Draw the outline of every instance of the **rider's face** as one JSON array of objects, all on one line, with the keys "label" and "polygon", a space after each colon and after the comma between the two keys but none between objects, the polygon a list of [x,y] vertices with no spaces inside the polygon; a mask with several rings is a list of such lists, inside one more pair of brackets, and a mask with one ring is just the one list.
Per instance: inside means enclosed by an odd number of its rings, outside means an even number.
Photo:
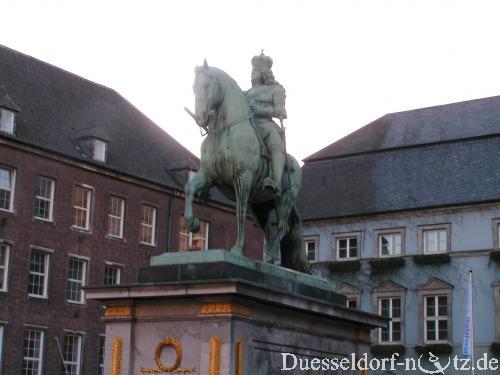
[{"label": "rider's face", "polygon": [[251,79],[252,83],[262,83],[262,73],[259,69],[253,68],[252,71],[251,75]]}]

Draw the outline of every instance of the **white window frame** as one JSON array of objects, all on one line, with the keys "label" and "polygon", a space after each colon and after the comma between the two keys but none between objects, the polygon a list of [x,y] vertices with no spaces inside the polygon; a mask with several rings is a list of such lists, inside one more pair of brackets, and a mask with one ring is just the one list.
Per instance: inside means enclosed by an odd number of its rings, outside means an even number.
[{"label": "white window frame", "polygon": [[[74,189],[72,207],[73,205],[73,223],[72,227],[78,229],[88,231],[90,227],[90,214],[92,197],[93,189],[87,186],[81,185],[75,185]],[[75,202],[76,194],[76,190],[79,188],[86,190],[87,200],[86,207],[77,206]],[[75,212],[76,210],[80,210],[85,212],[85,227],[78,226],[75,222],[76,217]]]},{"label": "white window frame", "polygon": [[[447,240],[447,233],[445,229],[437,229],[433,230],[423,230],[424,254],[430,254],[443,253],[447,252],[447,248],[446,244]],[[430,250],[429,246],[431,237],[432,235],[432,243],[434,243],[435,248]],[[443,242],[445,243],[444,249],[440,248]],[[443,240],[442,235],[445,235]]]},{"label": "white window frame", "polygon": [[3,363],[4,353],[5,332],[5,328],[4,324],[0,322],[0,374],[2,374]]},{"label": "white window frame", "polygon": [[[154,206],[146,204],[142,204],[141,209],[141,219],[140,223],[139,242],[146,245],[155,246],[156,244],[156,226],[157,212],[157,208]],[[142,220],[143,215],[142,214],[142,210],[146,207],[153,210],[153,215],[152,222],[151,224],[147,223]],[[142,228],[144,227],[149,228],[151,231],[151,242],[143,241],[142,237],[141,239],[142,233]]]},{"label": "white window frame", "polygon": [[[359,236],[339,236],[335,238],[336,248],[336,259],[339,261],[343,261],[354,260],[359,259],[360,255],[360,240]],[[346,257],[340,257],[340,241],[343,241],[341,240],[346,240],[347,242]],[[357,252],[356,256],[351,256],[351,248],[350,244],[352,240],[356,240],[357,243],[356,248],[356,252]]]},{"label": "white window frame", "polygon": [[[63,338],[63,348],[62,346],[63,354],[63,366],[65,365],[72,366],[76,366],[76,371],[77,369],[76,375],[80,375],[81,374],[82,356],[82,349],[83,337],[81,334],[69,332],[65,332]],[[66,343],[66,337],[70,337],[69,336],[78,338],[77,339],[77,360],[75,361],[70,362],[70,361],[66,359],[65,345]]]},{"label": "white window frame", "polygon": [[15,112],[4,108],[3,107],[0,111],[0,131],[12,135],[14,134],[15,124]]},{"label": "white window frame", "polygon": [[1,190],[8,191],[10,192],[10,196],[9,207],[7,208],[0,208],[0,211],[9,212],[13,212],[14,210],[15,189],[16,181],[16,171],[15,169],[4,166],[0,166],[0,169],[8,171],[10,174],[10,186],[8,190],[4,189],[0,189]]},{"label": "white window frame", "polygon": [[[449,343],[450,339],[451,331],[450,322],[451,324],[450,315],[450,303],[448,294],[440,294],[428,294],[423,296],[424,322],[423,331],[424,343],[427,344],[445,343]],[[433,316],[427,316],[427,298],[433,298],[435,303],[434,308],[436,314],[439,314],[439,307],[438,305],[439,297],[446,297],[447,315],[445,316],[441,316],[437,315]],[[443,340],[439,340],[439,321],[447,321],[447,339]],[[429,340],[427,337],[427,322],[434,322],[434,327],[436,335],[436,340]]]},{"label": "white window frame", "polygon": [[[117,196],[111,195],[109,200],[108,215],[108,236],[111,237],[121,239],[123,238],[124,225],[125,211],[125,199]],[[111,234],[110,227],[113,220],[119,221],[119,234]],[[118,200],[120,208],[120,216],[115,215],[112,211],[113,205],[113,199]]]},{"label": "white window frame", "polygon": [[93,159],[96,161],[102,162],[106,162],[107,144],[108,143],[104,141],[99,139],[94,139],[93,142]]},{"label": "white window frame", "polygon": [[10,244],[3,242],[0,241],[0,252],[2,248],[6,251],[5,261],[4,265],[0,264],[0,268],[4,270],[3,278],[0,290],[0,292],[6,292],[8,291],[8,287],[9,263],[10,252],[11,248]]},{"label": "white window frame", "polygon": [[[418,226],[418,232],[419,252],[425,255],[444,254],[450,252],[451,236],[451,224],[439,224],[435,225]],[[435,246],[436,251],[433,251],[428,248],[428,240],[427,242],[428,235],[432,233],[433,231],[435,236]],[[440,242],[439,237],[439,231],[444,231],[445,235],[445,250],[440,250],[439,247]]]},{"label": "white window frame", "polygon": [[[404,310],[403,302],[403,298],[400,296],[384,296],[378,298],[378,314],[382,316],[382,300],[389,300],[389,310],[390,314],[389,318],[391,319],[388,323],[388,330],[389,340],[385,342],[382,338],[382,328],[379,329],[378,338],[380,344],[389,344],[387,345],[396,344],[401,344],[403,337],[403,308]],[[394,340],[393,333],[393,323],[395,322],[400,324],[400,340]],[[400,316],[396,318],[393,315],[393,305],[396,298],[400,301]]]},{"label": "white window frame", "polygon": [[[35,212],[34,216],[36,219],[46,221],[53,222],[53,214],[55,185],[55,181],[52,179],[42,176],[38,176],[37,181],[35,196]],[[49,198],[38,195],[38,183],[40,179],[47,180],[50,184],[50,196]],[[49,202],[49,217],[47,218],[37,216],[37,201],[39,200],[43,200],[41,201]]]},{"label": "white window frame", "polygon": [[499,281],[492,283],[494,293],[495,309],[495,334],[496,342],[500,342],[500,281]]},{"label": "white window frame", "polygon": [[[98,375],[104,375],[105,373],[104,369],[105,353],[105,339],[106,335],[101,334],[97,337],[99,337],[99,341],[98,360]],[[101,356],[101,352],[102,350],[102,354]]]},{"label": "white window frame", "polygon": [[500,247],[500,219],[497,218],[492,220],[492,232],[493,238],[492,236],[493,242],[493,249],[497,249],[497,251]]},{"label": "white window frame", "polygon": [[[87,279],[87,275],[89,262],[89,258],[78,256],[71,254],[69,254],[68,262],[68,266],[66,298],[66,302],[74,304],[85,304],[85,294],[84,290],[82,290],[85,285],[86,287]],[[83,262],[82,275],[82,280],[72,279],[70,277],[70,264],[71,260],[75,260]],[[68,298],[68,292],[70,283],[80,284],[80,300],[72,300]]]},{"label": "white window frame", "polygon": [[[379,237],[379,253],[380,257],[390,257],[401,256],[402,254],[402,237],[400,233],[388,233],[386,234],[379,234],[378,239]],[[396,244],[395,237],[398,236],[399,238],[399,252],[391,254],[383,254],[382,252],[383,246],[382,241],[384,237],[391,239],[388,241],[390,245],[388,248],[392,248],[394,249],[396,248]]]},{"label": "white window frame", "polygon": [[[31,289],[28,293],[28,296],[34,298],[48,299],[48,284],[49,274],[50,256],[51,250],[50,252],[45,249],[43,249],[36,247],[32,247],[30,253],[30,269],[29,274],[30,280],[32,275],[43,277],[44,282],[43,283],[43,295],[35,294],[31,293]],[[31,266],[32,256],[34,252],[40,253],[45,257],[45,261],[44,268],[43,272],[35,272],[31,270]]]},{"label": "white window frame", "polygon": [[[374,230],[374,248],[378,250],[378,255],[380,258],[399,257],[405,255],[405,228],[390,228],[388,229]],[[394,236],[399,236],[400,242],[399,253],[395,254],[382,254],[382,240],[384,236],[392,236],[392,242],[394,242]]]},{"label": "white window frame", "polygon": [[121,281],[121,274],[123,266],[113,263],[109,262],[105,262],[105,269],[104,280],[106,280],[106,270],[109,268],[113,268],[117,270],[116,281],[116,283],[114,284],[103,284],[106,285],[120,285]]},{"label": "white window frame", "polygon": [[[306,256],[309,262],[318,262],[319,258],[319,236],[304,236],[304,241]],[[314,243],[314,259],[309,259],[309,253],[308,244],[310,243]]]},{"label": "white window frame", "polygon": [[[37,375],[41,375],[43,372],[43,362],[44,346],[45,331],[40,329],[30,327],[26,327],[23,334],[23,359],[22,368],[24,368],[25,361],[38,362],[38,368]],[[24,343],[26,338],[27,332],[33,332],[40,333],[40,340],[39,357],[30,357],[24,356],[25,347]]]}]

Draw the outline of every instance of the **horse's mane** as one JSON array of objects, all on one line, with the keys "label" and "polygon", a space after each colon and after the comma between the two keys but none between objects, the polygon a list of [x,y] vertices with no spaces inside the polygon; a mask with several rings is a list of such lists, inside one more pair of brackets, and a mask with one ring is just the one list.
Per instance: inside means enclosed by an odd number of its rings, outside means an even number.
[{"label": "horse's mane", "polygon": [[218,68],[209,66],[209,72],[213,73],[217,78],[221,78],[222,79],[221,83],[226,83],[238,89],[243,95],[243,92],[238,84],[229,74],[222,70]]},{"label": "horse's mane", "polygon": [[240,87],[236,81],[228,74],[224,71],[218,68],[214,67],[208,67],[207,73],[215,77],[219,83],[223,90],[224,94],[225,101],[228,100],[230,101],[232,106],[236,105],[235,109],[236,108],[246,108],[246,111],[248,111],[248,103],[245,94]]}]

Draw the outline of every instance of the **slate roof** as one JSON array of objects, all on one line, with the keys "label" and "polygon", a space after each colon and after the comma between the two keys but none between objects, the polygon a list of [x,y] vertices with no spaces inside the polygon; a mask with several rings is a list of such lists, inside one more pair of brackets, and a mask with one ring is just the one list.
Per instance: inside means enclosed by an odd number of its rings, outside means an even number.
[{"label": "slate roof", "polygon": [[387,115],[379,119],[305,159],[303,169],[303,184],[298,202],[299,209],[304,220],[312,220],[363,215],[487,202],[500,201],[500,96]]},{"label": "slate roof", "polygon": [[334,157],[344,155],[376,151],[394,148],[428,144],[468,138],[500,134],[500,96],[491,97],[395,113],[387,114],[319,151],[307,157],[304,161],[309,161]]},{"label": "slate roof", "polygon": [[[6,47],[0,45],[0,98],[7,97],[21,109],[16,118],[15,139],[19,141],[90,163],[95,164],[126,174],[176,189],[182,189],[185,181],[179,182],[177,178],[173,178],[168,166],[174,164],[199,165],[199,159],[144,115],[129,102],[113,90]],[[78,149],[78,139],[91,136],[108,141],[107,163],[94,162]],[[216,192],[217,200],[226,201]],[[10,137],[1,133],[1,137]]]}]

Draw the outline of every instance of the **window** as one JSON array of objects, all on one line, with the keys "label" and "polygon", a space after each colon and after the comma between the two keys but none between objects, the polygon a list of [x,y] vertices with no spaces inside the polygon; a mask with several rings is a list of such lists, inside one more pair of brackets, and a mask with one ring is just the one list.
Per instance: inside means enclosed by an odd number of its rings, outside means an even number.
[{"label": "window", "polygon": [[307,257],[310,262],[314,262],[318,261],[318,252],[319,248],[318,244],[319,242],[319,238],[315,237],[313,238],[305,238],[304,240],[306,253]]},{"label": "window", "polygon": [[9,169],[4,167],[0,167],[0,210],[9,211],[13,211],[14,190],[15,186],[15,170]]},{"label": "window", "polygon": [[495,308],[495,321],[496,321],[495,325],[496,329],[496,333],[495,337],[497,342],[500,342],[500,281],[496,281],[498,282],[493,283],[494,292]]},{"label": "window", "polygon": [[499,249],[500,247],[500,219],[497,218],[492,220],[493,247],[495,249]]},{"label": "window", "polygon": [[8,270],[9,264],[9,258],[10,246],[4,243],[0,243],[0,291],[4,291],[3,292],[7,291]]},{"label": "window", "polygon": [[446,230],[428,230],[424,232],[424,253],[430,253],[445,252],[446,250],[447,235]]},{"label": "window", "polygon": [[379,336],[380,343],[388,343],[392,344],[401,342],[401,298],[397,297],[390,298],[379,298],[379,314],[384,317],[391,318],[391,320],[388,324],[388,327],[380,329],[380,338]]},{"label": "window", "polygon": [[0,374],[2,374],[1,370],[3,365],[3,361],[4,343],[4,326],[0,324]]},{"label": "window", "polygon": [[4,109],[2,109],[0,113],[0,131],[7,133],[12,135],[14,132],[14,119],[15,117],[14,112]]},{"label": "window", "polygon": [[180,221],[179,244],[179,251],[185,251],[208,250],[208,245],[209,223],[206,221],[200,220],[200,229],[198,233],[188,232],[187,223],[183,216],[181,216]]},{"label": "window", "polygon": [[91,197],[92,193],[90,189],[79,186],[75,186],[74,194],[73,209],[74,215],[73,226],[80,229],[88,230],[89,228],[90,209]]},{"label": "window", "polygon": [[23,360],[22,375],[38,375],[42,374],[42,362],[44,346],[44,331],[40,330],[32,329],[26,329],[24,333],[23,356]]},{"label": "window", "polygon": [[155,245],[155,238],[156,216],[156,208],[146,205],[142,205],[141,215],[140,234],[140,239],[139,237],[140,242],[146,244],[151,245]]},{"label": "window", "polygon": [[388,256],[397,256],[402,254],[402,237],[400,233],[389,233],[385,234],[378,234],[379,244],[379,253],[381,257]]},{"label": "window", "polygon": [[28,291],[30,297],[36,297],[47,298],[48,275],[49,265],[49,254],[45,252],[35,249],[31,250],[30,263],[29,284]]},{"label": "window", "polygon": [[61,375],[81,375],[81,364],[82,342],[82,336],[75,334],[65,334],[63,342],[63,365],[61,369]]},{"label": "window", "polygon": [[362,291],[357,288],[353,286],[346,283],[341,283],[336,287],[336,292],[342,295],[346,296],[346,306],[349,308],[358,309],[360,306],[361,292]]},{"label": "window", "polygon": [[500,246],[499,247],[500,241],[500,224],[497,224],[496,227],[496,240],[497,240],[495,248],[499,248]]},{"label": "window", "polygon": [[98,375],[103,375],[105,374],[104,369],[105,347],[105,336],[100,334],[99,339],[99,345],[98,364]]},{"label": "window", "polygon": [[82,259],[78,258],[71,257],[69,261],[69,267],[67,289],[67,301],[71,303],[84,303],[84,293],[82,287],[86,285],[86,275],[87,261]]},{"label": "window", "polygon": [[418,292],[419,314],[422,323],[421,340],[424,344],[449,343],[452,336],[451,316],[452,296],[452,285],[444,281],[434,277],[420,287]]},{"label": "window", "polygon": [[96,161],[105,162],[106,160],[106,152],[107,146],[106,142],[103,141],[98,139],[94,139],[93,142],[93,159]]},{"label": "window", "polygon": [[356,298],[347,298],[347,306],[348,308],[357,309],[358,307],[358,299]]},{"label": "window", "polygon": [[35,198],[35,217],[42,220],[53,221],[53,213],[54,191],[54,181],[50,179],[43,177],[38,177],[37,182]]},{"label": "window", "polygon": [[121,238],[123,237],[124,213],[125,200],[117,197],[111,196],[109,204],[108,223],[108,235],[112,237]]},{"label": "window", "polygon": [[450,224],[445,224],[441,225],[433,225],[420,227],[418,228],[419,234],[419,243],[420,241],[419,249],[420,253],[427,254],[432,254],[448,252],[450,247],[450,241],[449,237],[450,229],[451,228]]},{"label": "window", "polygon": [[426,343],[447,342],[449,338],[448,329],[448,314],[449,316],[448,307],[448,297],[445,295],[440,295],[438,296],[426,296],[424,299],[424,314],[425,324],[424,331]]},{"label": "window", "polygon": [[382,281],[372,290],[373,300],[373,311],[384,317],[391,319],[387,326],[376,330],[373,337],[376,342],[381,345],[400,344],[404,344],[404,327],[405,301],[406,289],[400,285],[391,281]]},{"label": "window", "polygon": [[337,238],[337,259],[341,260],[346,259],[354,259],[358,257],[358,237],[347,237],[345,238]]},{"label": "window", "polygon": [[106,265],[105,267],[104,284],[107,285],[116,285],[120,284],[121,274],[121,268],[117,266],[111,265]]}]

